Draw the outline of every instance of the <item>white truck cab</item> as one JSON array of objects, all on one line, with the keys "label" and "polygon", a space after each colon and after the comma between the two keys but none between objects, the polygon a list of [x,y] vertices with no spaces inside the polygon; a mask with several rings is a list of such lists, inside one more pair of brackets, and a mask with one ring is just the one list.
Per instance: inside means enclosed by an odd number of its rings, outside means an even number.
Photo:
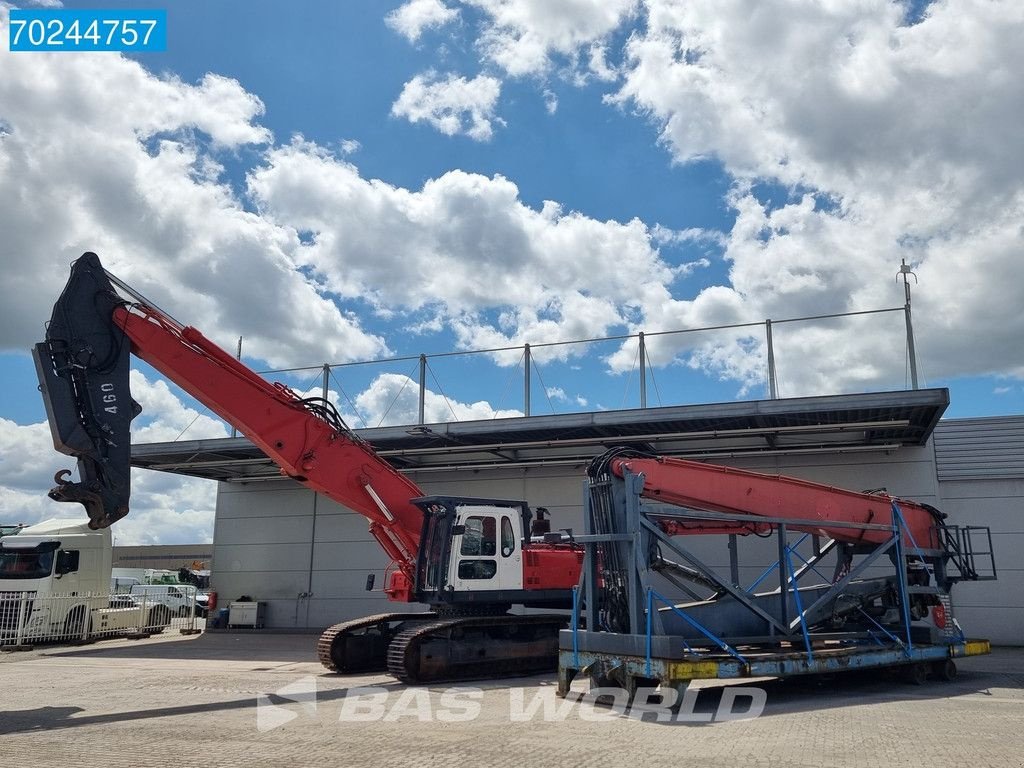
[{"label": "white truck cab", "polygon": [[170,618],[169,610],[156,604],[142,615],[134,608],[110,608],[110,591],[112,549],[110,529],[91,530],[85,521],[52,519],[21,529],[17,534],[0,538],[0,644],[35,638],[86,638],[91,635],[145,627],[166,626]]},{"label": "white truck cab", "polygon": [[111,560],[110,530],[91,531],[85,521],[52,519],[20,530],[16,536],[4,537],[0,542],[0,591],[34,591],[49,594],[65,594],[80,593],[105,594],[109,587],[109,575]]}]

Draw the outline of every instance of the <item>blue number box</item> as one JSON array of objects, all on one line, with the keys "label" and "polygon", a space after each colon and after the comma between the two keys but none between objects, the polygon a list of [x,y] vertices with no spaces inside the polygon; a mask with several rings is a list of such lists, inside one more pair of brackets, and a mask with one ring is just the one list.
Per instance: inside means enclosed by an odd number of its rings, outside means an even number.
[{"label": "blue number box", "polygon": [[117,51],[140,52],[165,51],[167,43],[167,10],[98,9],[84,10],[58,9],[11,9],[9,13],[9,46],[11,51]]}]

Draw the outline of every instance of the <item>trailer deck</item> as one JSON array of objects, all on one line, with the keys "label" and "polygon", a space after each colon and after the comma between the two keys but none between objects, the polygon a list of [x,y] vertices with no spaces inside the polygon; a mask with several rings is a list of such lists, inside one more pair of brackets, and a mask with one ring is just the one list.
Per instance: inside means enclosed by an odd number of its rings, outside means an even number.
[{"label": "trailer deck", "polygon": [[595,670],[602,670],[600,676],[621,681],[628,689],[640,682],[682,688],[694,680],[770,677],[781,678],[801,675],[830,674],[861,669],[902,668],[913,678],[916,673],[921,681],[929,675],[942,679],[951,679],[956,674],[955,667],[949,668],[946,663],[958,658],[988,654],[992,651],[988,639],[971,639],[946,645],[918,645],[913,647],[852,645],[841,641],[821,641],[810,655],[801,648],[737,647],[742,660],[715,649],[699,654],[687,654],[680,658],[639,655],[625,655],[605,651],[579,650],[579,635],[576,649],[572,649],[572,630],[565,630],[560,639],[558,694],[564,698],[577,675],[589,676]]}]

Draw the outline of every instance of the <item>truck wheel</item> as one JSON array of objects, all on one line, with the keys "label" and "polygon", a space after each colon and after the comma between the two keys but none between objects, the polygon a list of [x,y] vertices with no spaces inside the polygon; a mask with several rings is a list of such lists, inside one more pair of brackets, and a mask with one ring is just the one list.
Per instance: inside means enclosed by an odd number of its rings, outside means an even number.
[{"label": "truck wheel", "polygon": [[65,639],[73,641],[82,639],[83,634],[87,635],[91,629],[91,623],[88,619],[84,606],[78,606],[73,609],[66,618],[64,626],[64,633]]}]

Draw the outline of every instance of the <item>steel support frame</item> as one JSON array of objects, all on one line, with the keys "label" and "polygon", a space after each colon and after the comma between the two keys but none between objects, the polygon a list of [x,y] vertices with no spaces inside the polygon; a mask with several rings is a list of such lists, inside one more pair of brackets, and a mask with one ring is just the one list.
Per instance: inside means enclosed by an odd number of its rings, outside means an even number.
[{"label": "steel support frame", "polygon": [[655,525],[645,518],[641,518],[640,525],[658,540],[659,544],[665,546],[675,554],[703,573],[708,579],[713,581],[723,591],[727,593],[765,621],[773,628],[784,635],[791,634],[785,625],[759,606],[754,603],[747,591],[732,585],[727,579],[723,579],[716,571],[702,561],[695,555],[677,544]]},{"label": "steel support frame", "polygon": [[[897,543],[895,536],[887,542],[880,544],[860,562],[839,580],[833,583],[830,589],[805,609],[804,614],[810,614],[823,605],[840,594],[848,584],[860,575],[883,555],[887,554]],[[790,623],[790,629],[795,629],[799,624],[799,618]],[[903,568],[904,575],[905,579],[905,568]]]},{"label": "steel support frame", "polygon": [[[800,579],[837,545],[833,539],[821,544],[817,536],[813,537],[813,552],[800,568],[794,568],[791,557],[799,543],[792,548],[787,541],[787,525],[805,522],[788,518],[757,518],[758,522],[770,524],[778,537],[779,559],[768,570],[778,570],[783,613],[781,621],[753,601],[753,592],[737,585],[738,560],[734,536],[730,536],[730,574],[724,577],[667,534],[651,519],[692,516],[712,520],[750,519],[747,515],[681,510],[675,514],[666,514],[663,508],[644,505],[639,495],[643,485],[643,476],[627,473],[621,489],[624,493],[626,530],[610,534],[595,534],[591,527],[590,496],[586,495],[585,535],[575,539],[586,548],[578,601],[573,617],[573,626],[578,627],[580,606],[586,607],[587,629],[599,628],[597,601],[589,599],[597,582],[595,543],[630,543],[628,576],[630,633],[640,635],[649,627],[654,634],[663,634],[659,612],[651,617],[647,615],[648,590],[652,587],[647,555],[653,542],[698,570],[723,593],[727,594],[765,622],[770,636],[789,640],[802,639],[809,652],[814,633],[808,634],[805,618],[836,597],[882,557],[895,548],[894,566],[901,586],[902,602],[906,600],[906,570],[900,566],[902,550],[899,521],[894,519],[894,525],[852,524],[843,527],[889,530],[893,535],[887,541],[874,546],[871,552],[861,554],[858,564],[808,606],[802,605],[797,593]],[[862,637],[863,632],[837,633],[841,636]],[[791,593],[796,615],[790,615]],[[909,642],[909,623],[904,627]]]}]

